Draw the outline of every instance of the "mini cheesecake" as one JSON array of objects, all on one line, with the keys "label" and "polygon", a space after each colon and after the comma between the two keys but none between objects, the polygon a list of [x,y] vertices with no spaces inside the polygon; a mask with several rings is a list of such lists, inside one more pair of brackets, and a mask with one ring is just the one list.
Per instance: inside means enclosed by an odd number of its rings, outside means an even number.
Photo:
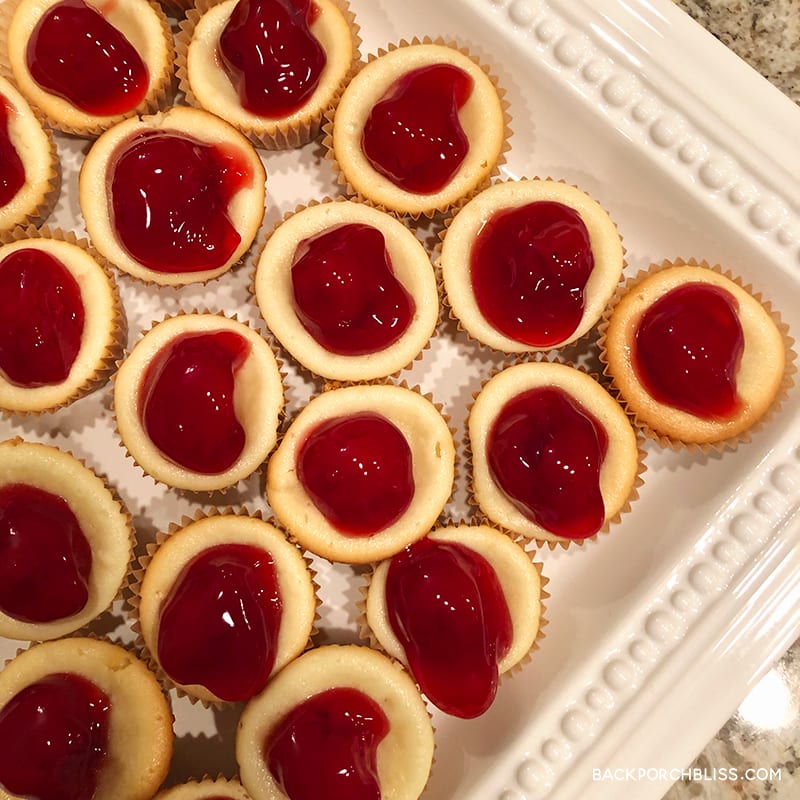
[{"label": "mini cheesecake", "polygon": [[158,793],[153,800],[251,800],[238,780],[232,780],[221,778],[214,779],[207,778],[193,781],[173,786]]},{"label": "mini cheesecake", "polygon": [[104,640],[75,637],[34,645],[6,664],[0,675],[0,793],[7,798],[42,797],[68,797],[72,800],[150,800],[167,775],[173,748],[172,712],[155,676],[132,652]]},{"label": "mini cheesecake", "polygon": [[189,101],[225,119],[260,146],[273,149],[301,146],[318,134],[324,112],[335,102],[358,57],[358,39],[352,15],[343,3],[331,0],[227,0],[218,4],[207,0],[188,12],[178,37],[178,73],[182,87]]},{"label": "mini cheesecake", "polygon": [[0,635],[8,638],[26,640],[49,640],[77,631],[107,609],[120,591],[130,563],[134,534],[129,513],[100,477],[69,453],[48,445],[13,439],[0,443]]},{"label": "mini cheesecake", "polygon": [[278,422],[283,410],[283,384],[277,361],[268,343],[260,334],[242,322],[218,314],[194,313],[165,318],[142,336],[121,364],[114,381],[114,404],[117,426],[122,442],[138,465],[156,480],[178,489],[209,492],[229,487],[253,473],[265,461],[276,442]]},{"label": "mini cheesecake", "polygon": [[395,47],[371,59],[347,85],[335,110],[327,143],[349,193],[392,211],[414,217],[444,211],[483,186],[500,160],[507,136],[504,107],[493,77],[466,52],[442,42],[412,42]]},{"label": "mini cheesecake", "polygon": [[370,580],[366,603],[366,623],[382,649],[407,666],[426,697],[445,713],[464,718],[481,716],[493,703],[501,676],[523,661],[533,646],[540,628],[542,580],[529,555],[503,532],[486,525],[459,524],[440,527],[376,567]]},{"label": "mini cheesecake", "polygon": [[447,422],[433,403],[416,391],[388,383],[339,387],[315,396],[295,417],[267,465],[267,501],[283,525],[304,549],[333,561],[365,563],[388,557],[430,530],[453,491],[455,448]]},{"label": "mini cheesecake", "polygon": [[45,129],[22,94],[6,78],[0,77],[0,158],[3,164],[3,173],[0,179],[0,234],[6,234],[18,226],[26,227],[30,223],[40,224],[47,218],[57,198],[60,186],[60,163],[51,133]]},{"label": "mini cheesecake", "polygon": [[478,506],[490,521],[528,538],[565,544],[583,541],[608,528],[627,507],[633,495],[642,466],[636,431],[621,406],[594,378],[572,366],[542,361],[517,364],[501,370],[480,389],[468,416],[468,432],[472,461],[472,490]]},{"label": "mini cheesecake", "polygon": [[602,206],[578,188],[555,180],[510,180],[493,185],[470,200],[447,225],[438,261],[450,310],[469,335],[492,348],[510,353],[546,350],[571,344],[587,334],[598,322],[621,279],[625,254],[616,226]]},{"label": "mini cheesecake", "polygon": [[747,437],[752,427],[766,416],[781,392],[787,368],[786,342],[774,315],[753,295],[736,280],[705,264],[678,261],[664,263],[626,284],[625,291],[610,310],[601,343],[601,357],[615,389],[637,423],[654,436],[674,445],[725,446]]},{"label": "mini cheesecake", "polygon": [[439,315],[439,299],[433,270],[423,245],[403,223],[382,211],[351,201],[312,204],[287,217],[271,234],[260,256],[254,280],[254,293],[268,327],[287,350],[310,371],[328,379],[342,381],[367,380],[389,376],[410,364],[428,344]]},{"label": "mini cheesecake", "polygon": [[325,797],[346,797],[352,800],[371,797],[416,800],[425,788],[431,768],[434,748],[433,732],[427,708],[408,673],[384,655],[367,647],[329,645],[308,651],[281,671],[261,693],[246,704],[236,735],[236,757],[242,783],[253,800],[308,800]]},{"label": "mini cheesecake", "polygon": [[98,251],[123,272],[147,282],[176,286],[207,281],[229,271],[249,249],[264,217],[266,170],[252,144],[227,122],[203,110],[176,106],[152,116],[128,119],[105,132],[93,145],[81,167],[79,183],[80,207],[90,239]]},{"label": "mini cheesecake", "polygon": [[14,9],[7,35],[8,57],[15,82],[31,104],[42,112],[52,126],[65,132],[92,137],[127,117],[151,112],[164,102],[170,86],[174,55],[173,41],[167,18],[159,5],[145,0],[117,0],[112,4],[91,0],[20,0]]},{"label": "mini cheesecake", "polygon": [[10,412],[35,413],[51,411],[75,401],[108,379],[121,352],[125,323],[117,287],[110,273],[90,251],[85,240],[69,240],[60,232],[31,231],[0,248],[0,408]]},{"label": "mini cheesecake", "polygon": [[262,690],[267,680],[306,648],[313,630],[317,604],[312,575],[299,549],[278,529],[259,518],[230,513],[200,518],[171,533],[156,550],[146,565],[138,591],[138,620],[145,645],[167,678],[190,696],[212,703],[244,701]]}]

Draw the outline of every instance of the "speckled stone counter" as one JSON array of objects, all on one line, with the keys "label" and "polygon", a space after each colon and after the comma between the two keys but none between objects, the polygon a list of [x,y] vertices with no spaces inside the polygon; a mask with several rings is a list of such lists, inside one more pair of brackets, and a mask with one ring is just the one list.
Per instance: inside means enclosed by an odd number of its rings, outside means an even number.
[{"label": "speckled stone counter", "polygon": [[[797,642],[777,665],[756,686],[734,715],[686,771],[686,779],[676,783],[663,800],[797,800],[800,796],[800,642]],[[678,5],[792,99],[800,105],[800,0],[675,0]]]}]

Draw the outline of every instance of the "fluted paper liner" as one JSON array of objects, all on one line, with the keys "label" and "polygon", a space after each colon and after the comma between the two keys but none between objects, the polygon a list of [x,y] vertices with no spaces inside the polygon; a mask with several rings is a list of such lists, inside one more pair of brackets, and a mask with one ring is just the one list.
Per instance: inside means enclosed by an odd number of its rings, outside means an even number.
[{"label": "fluted paper liner", "polygon": [[315,597],[315,610],[306,645],[302,652],[313,646],[314,640],[318,634],[320,600],[317,573],[308,554],[290,539],[284,527],[275,518],[265,518],[260,510],[251,513],[245,507],[235,511],[233,507],[207,510],[198,509],[193,516],[185,516],[177,523],[171,523],[166,531],[161,531],[156,534],[155,542],[148,543],[145,551],[137,560],[125,588],[129,609],[131,613],[131,629],[135,635],[134,645],[166,690],[174,689],[179,697],[187,697],[193,705],[199,702],[204,708],[223,708],[231,705],[232,701],[200,697],[172,679],[161,665],[156,655],[147,645],[143,636],[139,617],[142,583],[147,569],[160,547],[172,536],[192,524],[205,519],[227,517],[243,517],[260,520],[274,527],[284,535],[288,543],[297,549],[305,564]]},{"label": "fluted paper liner", "polygon": [[[112,396],[111,410],[114,415],[114,431],[117,441],[137,468],[143,475],[148,476],[157,483],[178,491],[210,497],[218,493],[223,495],[236,488],[244,488],[245,482],[253,476],[264,473],[269,455],[277,446],[286,411],[286,377],[280,353],[271,336],[265,336],[245,320],[239,320],[237,313],[229,315],[224,312],[212,312],[205,308],[199,308],[192,311],[180,310],[175,314],[153,321],[150,328],[143,330],[139,338],[117,363],[117,370],[113,377],[115,391]],[[249,474],[229,480],[223,477],[220,484],[212,487],[200,487],[178,486],[154,475],[146,466],[141,464],[124,440],[119,428],[118,412],[115,399],[118,382],[118,375],[120,367],[147,335],[159,325],[175,318],[186,316],[215,316],[229,321],[238,322],[263,339],[275,359],[281,390],[282,398],[276,425],[276,441],[260,463]],[[188,473],[196,474],[200,478],[205,477],[203,473],[194,473],[190,470],[180,467]],[[237,465],[236,461],[231,469]]]},{"label": "fluted paper liner", "polygon": [[[470,201],[476,199],[485,190],[499,185],[520,183],[526,181],[546,181],[565,185],[579,191],[602,207],[598,200],[578,185],[559,178],[548,176],[543,178],[536,176],[529,178],[523,176],[514,179],[497,180],[462,203],[445,218],[439,233],[439,241],[434,248],[432,259],[436,272],[438,289],[442,306],[442,317],[454,322],[458,330],[478,346],[491,352],[501,353],[504,358],[511,359],[523,353],[547,352],[580,347],[589,342],[596,333],[597,326],[602,318],[602,311],[585,332],[576,338],[552,345],[539,347],[526,345],[520,342],[519,347],[514,349],[498,348],[483,341],[466,327],[451,305],[445,285],[441,259],[443,245],[453,221]],[[622,246],[622,260],[618,285],[627,266],[626,256],[627,252],[622,235],[615,220],[607,213]],[[604,307],[608,309],[613,293],[606,300]],[[510,342],[512,337],[497,332]],[[465,263],[464,268],[469,268]]]},{"label": "fluted paper liner", "polygon": [[[72,124],[61,118],[51,115],[48,110],[39,106],[34,98],[26,97],[31,105],[38,110],[48,126],[65,133],[82,137],[93,138],[124,119],[138,115],[149,114],[167,106],[171,99],[173,92],[172,83],[175,53],[172,32],[170,23],[160,4],[154,0],[145,0],[146,4],[157,17],[167,52],[167,57],[164,67],[141,102],[135,107],[123,113],[106,116],[93,115],[73,106],[75,116],[83,120]],[[14,73],[10,63],[8,52],[8,37],[10,25],[16,11],[22,0],[5,0],[0,6],[0,73],[14,80]],[[150,65],[146,64],[149,72]]]},{"label": "fluted paper liner", "polygon": [[[87,369],[85,376],[70,392],[62,392],[56,402],[44,402],[36,398],[42,392],[37,386],[28,390],[18,386],[18,393],[27,399],[13,406],[0,404],[0,413],[20,417],[42,415],[65,407],[105,385],[115,369],[123,350],[127,335],[127,323],[117,284],[105,260],[89,243],[85,238],[78,238],[73,232],[45,226],[38,229],[32,225],[19,227],[8,233],[0,246],[27,240],[51,240],[65,243],[79,248],[92,258],[107,281],[111,299],[111,312],[108,322],[108,329],[101,354],[95,361],[91,370]],[[59,395],[58,386],[69,383],[69,375],[63,383],[47,386],[48,394]],[[86,346],[82,343],[81,350]]]},{"label": "fluted paper liner", "polygon": [[181,783],[162,789],[152,800],[176,800],[179,796],[185,800],[192,799],[218,797],[242,799],[249,797],[240,781],[236,778],[230,779],[220,774],[213,776],[206,773],[198,778],[193,778]]},{"label": "fluted paper liner", "polygon": [[[676,451],[684,450],[703,453],[722,453],[727,450],[734,450],[751,439],[754,434],[761,430],[781,407],[794,383],[794,375],[796,371],[796,354],[794,350],[794,339],[790,334],[788,326],[769,301],[763,300],[761,294],[754,291],[752,285],[744,283],[740,277],[719,265],[703,260],[677,258],[673,260],[667,259],[643,269],[619,286],[600,322],[598,344],[600,361],[603,367],[603,375],[609,384],[608,389],[615,396],[645,437],[662,447]],[[607,357],[607,332],[614,311],[621,299],[647,277],[671,268],[683,266],[698,267],[710,270],[734,283],[737,287],[746,292],[761,305],[777,329],[783,342],[785,360],[783,377],[775,396],[763,415],[750,426],[737,435],[723,437],[718,440],[704,442],[686,441],[658,430],[640,418],[623,393],[615,377],[609,369]]]},{"label": "fluted paper liner", "polygon": [[355,188],[343,170],[334,153],[333,133],[336,122],[336,115],[341,97],[325,112],[325,121],[322,126],[323,138],[322,143],[325,150],[325,157],[332,162],[337,174],[337,181],[347,195],[363,202],[369,202],[377,208],[415,219],[425,218],[432,219],[438,215],[458,208],[489,184],[492,178],[500,173],[500,168],[505,162],[505,154],[510,150],[509,139],[511,135],[511,116],[509,112],[510,105],[506,99],[506,92],[499,84],[498,79],[489,66],[483,63],[466,48],[453,41],[439,37],[433,38],[426,36],[422,38],[415,37],[410,40],[403,39],[396,43],[392,43],[372,54],[355,70],[351,80],[364,68],[379,58],[398,49],[423,44],[431,44],[447,47],[456,51],[468,58],[481,69],[492,85],[499,100],[502,119],[501,145],[497,157],[485,177],[479,178],[466,190],[459,195],[438,204],[431,205],[418,211],[411,211],[398,203],[393,209],[389,204],[380,202]]},{"label": "fluted paper liner", "polygon": [[[472,395],[473,401],[468,406],[463,440],[466,468],[469,475],[468,486],[468,502],[472,510],[475,522],[485,524],[505,530],[504,526],[491,518],[481,507],[477,499],[474,486],[474,455],[469,434],[469,420],[475,400],[490,380],[507,368],[523,364],[543,363],[548,364],[559,364],[575,370],[595,380],[601,389],[607,390],[599,380],[599,376],[578,365],[562,359],[557,355],[551,354],[536,353],[522,355],[492,371],[490,375]],[[637,468],[631,489],[626,499],[616,513],[608,517],[597,532],[584,538],[572,539],[552,534],[552,539],[510,530],[506,532],[515,539],[519,538],[534,542],[537,548],[548,547],[551,551],[560,548],[565,550],[571,547],[583,547],[590,542],[596,542],[600,536],[608,534],[631,509],[632,505],[639,496],[639,489],[644,483],[643,475],[646,470],[645,453],[643,438],[638,429],[633,428],[636,439]]]},{"label": "fluted paper liner", "polygon": [[[325,112],[330,105],[335,105],[357,68],[360,58],[359,50],[361,43],[358,24],[347,0],[330,0],[335,9],[341,14],[351,34],[352,58],[344,77],[326,103],[319,110],[305,113],[293,121],[279,118],[273,120],[264,118],[262,126],[251,127],[231,122],[258,147],[268,150],[278,150],[299,148],[319,136]],[[221,0],[197,0],[193,7],[187,9],[184,19],[179,22],[176,38],[176,73],[179,89],[183,93],[188,104],[199,107],[204,107],[198,99],[189,79],[187,63],[188,51],[196,26],[207,11],[220,4]]]},{"label": "fluted paper liner", "polygon": [[[326,382],[337,381],[341,383],[369,381],[378,381],[389,378],[393,379],[422,359],[426,351],[430,349],[432,339],[436,332],[437,322],[419,351],[405,363],[387,373],[365,376],[354,369],[345,377],[337,378],[314,369],[310,358],[302,361],[289,350],[280,340],[277,333],[273,333],[284,359],[298,364],[308,375],[311,380],[320,379]],[[307,203],[297,205],[294,209],[287,212],[274,225],[271,229],[265,231],[263,241],[259,242],[258,255],[252,267],[248,290],[262,318],[269,327],[263,310],[258,302],[256,290],[256,280],[262,253],[272,236],[280,229],[283,224],[299,213],[311,208],[330,203],[352,202],[351,199],[342,196],[334,197],[326,196],[319,200],[313,199]],[[373,205],[369,203],[365,204],[390,217],[409,230],[402,217]],[[329,359],[347,358],[331,353]],[[292,308],[284,308],[282,313],[293,314]],[[388,347],[396,347],[396,341]],[[439,318],[441,315],[441,308],[439,308]],[[434,278],[436,281],[436,274],[434,270]],[[437,282],[437,295],[439,290]]]},{"label": "fluted paper liner", "polygon": [[[542,562],[536,560],[537,552],[526,549],[530,542],[523,537],[514,534],[493,523],[470,520],[451,521],[447,520],[432,529],[431,534],[442,528],[463,526],[474,527],[487,527],[495,530],[498,534],[512,541],[529,557],[539,576],[539,596],[540,612],[538,618],[536,634],[530,647],[520,658],[498,675],[498,687],[521,670],[533,660],[533,654],[540,648],[542,640],[547,637],[544,629],[549,623],[546,614],[546,601],[552,595],[544,588],[550,583],[550,579],[544,575]],[[367,598],[375,571],[381,562],[374,562],[369,572],[365,573],[359,587],[360,597],[357,604],[359,632],[360,638],[364,640],[373,648],[396,660],[392,654],[388,653],[369,624],[366,611]],[[402,662],[405,668],[409,669],[408,665]]]}]

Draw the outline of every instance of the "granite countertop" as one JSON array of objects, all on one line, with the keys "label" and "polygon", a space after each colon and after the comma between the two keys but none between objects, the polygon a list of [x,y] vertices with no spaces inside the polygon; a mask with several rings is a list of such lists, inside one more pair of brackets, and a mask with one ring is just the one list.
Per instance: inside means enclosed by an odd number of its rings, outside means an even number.
[{"label": "granite countertop", "polygon": [[[662,800],[795,800],[800,797],[800,644],[799,640],[781,660],[755,687],[736,712],[686,771],[687,777],[674,785]],[[800,0],[675,0],[678,5],[792,99],[800,105]]]}]

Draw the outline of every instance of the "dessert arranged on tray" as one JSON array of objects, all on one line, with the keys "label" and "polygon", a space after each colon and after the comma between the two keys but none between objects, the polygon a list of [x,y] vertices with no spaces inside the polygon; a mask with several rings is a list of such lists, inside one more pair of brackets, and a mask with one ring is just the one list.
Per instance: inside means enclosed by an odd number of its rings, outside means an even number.
[{"label": "dessert arranged on tray", "polygon": [[[556,176],[500,180],[513,114],[493,68],[460,43],[428,38],[394,42],[362,59],[359,20],[344,0],[180,0],[160,6],[148,0],[7,0],[0,12],[0,408],[16,434],[0,444],[0,635],[24,648],[0,670],[0,795],[45,800],[183,800],[306,800],[326,798],[417,800],[434,764],[435,715],[472,719],[488,712],[505,682],[533,674],[546,614],[547,580],[536,547],[568,549],[585,558],[634,513],[648,447],[733,450],[766,424],[792,384],[793,358],[788,330],[766,298],[718,265],[675,258],[627,278],[623,235],[601,201]],[[99,475],[67,448],[24,439],[61,434],[55,421],[97,390],[103,392],[108,438],[140,479],[197,504],[197,511],[154,533],[144,508],[127,508],[118,496],[122,475]],[[163,787],[174,745],[170,698],[242,712],[231,750],[238,774],[210,776],[199,762],[190,781]],[[498,365],[473,396],[462,430],[454,427],[442,399],[406,382],[404,374],[445,338],[458,336],[466,358],[496,355]],[[266,230],[273,150],[309,147],[305,169],[326,158],[335,167],[338,195],[303,198]],[[336,632],[320,631],[320,570],[347,574],[360,644],[330,643]],[[174,302],[206,286],[219,287],[246,271],[248,317]],[[65,134],[82,138],[77,197],[59,197],[62,164],[53,143]],[[108,642],[91,624],[119,598],[130,638],[125,647]],[[74,231],[46,224],[59,198],[75,205]],[[145,329],[128,331],[126,302],[150,302]],[[467,493],[468,518],[455,518],[450,505],[460,489]],[[260,510],[249,509],[245,482],[256,483]],[[589,354],[599,366],[592,372],[576,362]]]}]

